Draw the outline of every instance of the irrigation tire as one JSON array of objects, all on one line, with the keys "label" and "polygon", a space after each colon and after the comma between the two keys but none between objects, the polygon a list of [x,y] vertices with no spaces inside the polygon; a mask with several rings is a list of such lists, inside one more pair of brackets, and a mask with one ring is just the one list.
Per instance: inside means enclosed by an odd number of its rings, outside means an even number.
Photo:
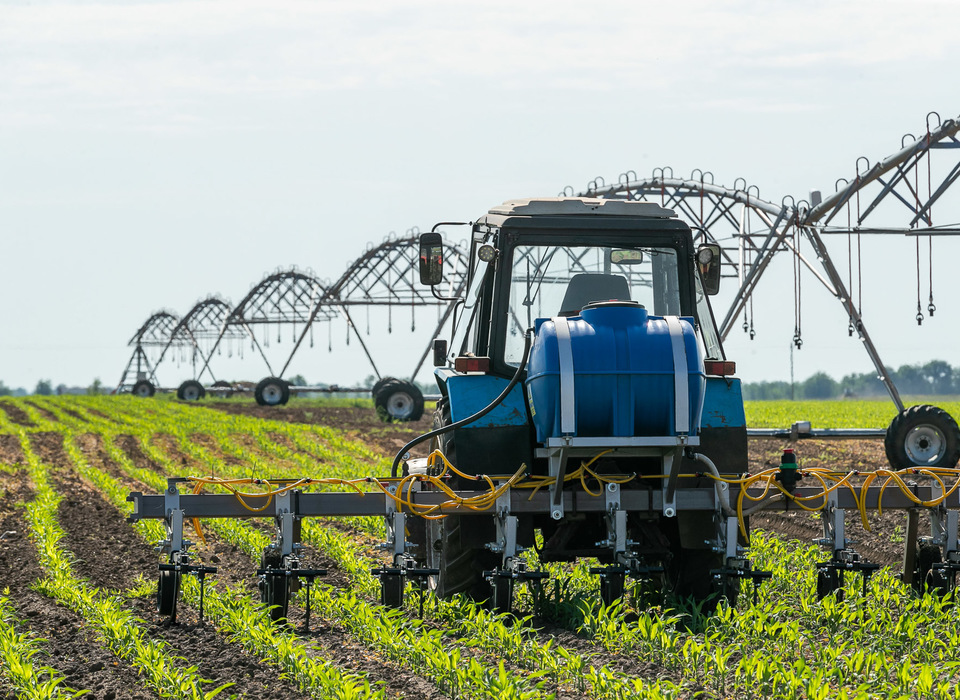
[{"label": "irrigation tire", "polygon": [[149,380],[140,380],[134,384],[131,393],[135,396],[142,398],[148,398],[154,396],[156,389],[154,385]]},{"label": "irrigation tire", "polygon": [[894,418],[887,430],[884,443],[887,458],[892,467],[899,469],[921,466],[931,468],[953,468],[960,459],[960,428],[952,417],[940,408],[930,405],[918,405],[906,409]]},{"label": "irrigation tire", "polygon": [[394,608],[401,608],[403,603],[404,579],[401,575],[383,575],[380,577],[381,589],[381,596],[380,601],[382,605]]},{"label": "irrigation tire", "polygon": [[915,591],[921,595],[925,592],[931,590],[930,584],[933,582],[933,564],[942,562],[942,557],[941,552],[938,546],[931,544],[921,544],[918,548],[912,585]]},{"label": "irrigation tire", "polygon": [[375,397],[375,405],[379,414],[384,421],[395,421],[404,422],[417,421],[423,416],[424,408],[424,401],[422,393],[416,386],[409,382],[396,380],[385,385]]},{"label": "irrigation tire", "polygon": [[186,380],[177,388],[177,398],[184,401],[196,401],[205,397],[206,393],[205,389],[198,381],[192,380]]},{"label": "irrigation tire", "polygon": [[[429,520],[427,524],[428,567],[440,569],[439,577],[432,577],[428,582],[434,589],[438,597],[449,598],[458,593],[464,593],[475,601],[490,600],[493,589],[482,573],[498,568],[502,562],[500,556],[486,549],[464,546],[461,539],[461,522],[470,523],[471,516],[450,515],[440,520]],[[456,444],[453,432],[439,436],[433,447],[441,449],[451,464],[456,464]],[[450,424],[451,419],[448,404],[442,400],[435,413],[433,425],[434,429]],[[449,482],[449,487],[455,490],[461,487],[458,478],[454,477]]]},{"label": "irrigation tire", "polygon": [[176,613],[176,604],[179,593],[181,575],[178,571],[162,570],[159,574],[157,593],[157,612],[161,615],[170,617],[171,621],[175,621]]},{"label": "irrigation tire", "polygon": [[818,569],[817,574],[817,599],[822,600],[839,589],[839,581],[836,569]]},{"label": "irrigation tire", "polygon": [[290,394],[289,389],[289,385],[285,380],[275,377],[267,377],[259,382],[256,387],[254,393],[257,404],[263,406],[269,406],[284,405],[288,402]]},{"label": "irrigation tire", "polygon": [[401,381],[395,377],[385,376],[376,381],[371,390],[371,396],[375,399],[382,389],[388,384]]},{"label": "irrigation tire", "polygon": [[221,399],[226,399],[231,397],[233,392],[231,391],[214,391],[218,389],[231,389],[233,385],[229,382],[224,380],[217,380],[211,386],[211,394],[215,397]]},{"label": "irrigation tire", "polygon": [[604,606],[609,606],[613,604],[624,596],[625,584],[625,575],[618,573],[608,573],[600,577],[600,594],[601,600]]}]

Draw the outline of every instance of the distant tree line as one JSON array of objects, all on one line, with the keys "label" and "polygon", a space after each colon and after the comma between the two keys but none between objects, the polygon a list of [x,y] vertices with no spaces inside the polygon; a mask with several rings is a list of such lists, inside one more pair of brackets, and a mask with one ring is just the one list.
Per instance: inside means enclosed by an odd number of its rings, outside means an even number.
[{"label": "distant tree line", "polygon": [[[859,398],[868,398],[885,396],[887,392],[875,373],[850,374],[837,381],[824,372],[818,372],[805,380],[792,384],[788,381],[777,381],[744,383],[743,390],[745,400],[785,400]],[[895,370],[890,369],[890,374],[900,393],[911,395],[960,395],[960,367],[954,368],[945,361],[934,360],[924,364],[904,365]]]},{"label": "distant tree line", "polygon": [[100,394],[107,391],[98,377],[87,387],[71,387],[64,384],[60,384],[54,387],[52,381],[48,379],[42,379],[38,381],[33,391],[31,392],[22,387],[14,388],[8,386],[0,379],[0,396],[26,396],[31,394],[35,395],[92,394]]}]

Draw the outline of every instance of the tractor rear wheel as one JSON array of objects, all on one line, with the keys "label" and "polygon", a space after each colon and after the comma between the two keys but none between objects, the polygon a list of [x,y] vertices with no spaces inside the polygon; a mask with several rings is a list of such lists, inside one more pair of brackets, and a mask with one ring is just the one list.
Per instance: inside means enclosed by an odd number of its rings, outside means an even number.
[{"label": "tractor rear wheel", "polygon": [[256,401],[260,406],[268,406],[283,405],[287,403],[290,395],[288,383],[282,379],[275,377],[267,377],[259,382],[256,387],[254,392]]},{"label": "tractor rear wheel", "polygon": [[[428,566],[439,569],[440,575],[430,581],[438,597],[449,598],[458,593],[464,593],[476,601],[490,600],[494,592],[482,572],[497,569],[501,563],[500,556],[486,549],[464,545],[461,535],[463,523],[470,524],[471,516],[450,515],[441,520],[427,521],[426,541]],[[432,447],[440,449],[449,462],[456,465],[456,446],[453,432],[439,435]],[[451,424],[449,405],[442,399],[434,416],[433,429]],[[456,490],[463,487],[458,477],[452,477],[449,482],[450,489]],[[472,516],[475,524],[477,518],[483,516]]]},{"label": "tractor rear wheel", "polygon": [[952,417],[940,408],[929,405],[918,405],[906,409],[894,418],[887,430],[884,443],[887,459],[895,469],[918,467],[953,468],[960,459],[960,428]]},{"label": "tractor rear wheel", "polygon": [[937,545],[929,544],[921,544],[918,549],[916,556],[916,561],[912,583],[914,590],[921,595],[932,588],[931,584],[940,583],[932,574],[934,574],[933,564],[941,563],[942,559],[941,550]]}]

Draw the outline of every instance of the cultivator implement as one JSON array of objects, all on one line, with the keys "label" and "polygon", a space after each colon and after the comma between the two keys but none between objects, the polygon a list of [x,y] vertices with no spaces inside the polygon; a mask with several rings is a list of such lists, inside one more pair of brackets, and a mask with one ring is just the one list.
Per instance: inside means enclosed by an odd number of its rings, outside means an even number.
[{"label": "cultivator implement", "polygon": [[[860,574],[864,584],[881,565],[863,560],[847,537],[847,511],[856,511],[867,529],[869,513],[901,509],[906,515],[903,580],[915,588],[944,594],[953,589],[960,566],[960,492],[960,469],[921,469],[838,472],[820,468],[801,470],[788,457],[780,468],[731,478],[713,472],[669,473],[655,476],[597,474],[586,460],[559,480],[555,477],[528,476],[523,469],[512,475],[471,477],[479,488],[455,491],[446,486],[451,477],[467,478],[436,451],[429,458],[407,462],[408,476],[394,479],[260,479],[170,478],[164,495],[130,494],[133,510],[130,520],[163,519],[168,537],[158,547],[167,561],[159,565],[158,611],[175,619],[181,575],[215,575],[216,568],[191,564],[183,523],[201,519],[234,518],[273,518],[275,525],[274,539],[264,552],[258,573],[261,598],[275,619],[286,618],[290,596],[304,585],[309,617],[309,590],[315,578],[327,574],[323,569],[303,567],[300,525],[305,517],[376,516],[385,518],[387,538],[381,546],[391,558],[371,570],[381,583],[381,604],[400,607],[409,581],[421,595],[441,570],[423,565],[424,553],[406,538],[417,520],[444,518],[453,515],[492,520],[496,536],[485,548],[498,555],[499,565],[483,573],[491,585],[490,607],[509,613],[517,583],[541,584],[548,572],[531,568],[517,539],[518,519],[530,515],[569,516],[601,513],[606,525],[606,539],[595,543],[607,564],[589,569],[598,577],[601,597],[607,604],[623,596],[626,578],[662,581],[667,562],[658,561],[628,537],[628,522],[640,519],[659,521],[676,517],[678,511],[711,513],[716,524],[714,537],[707,543],[712,551],[722,554],[722,567],[711,570],[716,592],[734,603],[740,580],[752,580],[754,594],[770,573],[752,569],[746,537],[748,518],[761,510],[799,510],[819,513],[824,533],[816,541],[829,556],[817,565],[817,597],[842,596],[846,574]],[[920,513],[929,515],[931,534],[919,537]],[[631,452],[663,448],[633,445],[608,450]],[[351,492],[310,490],[346,486]],[[685,446],[687,460],[699,456]],[[668,491],[671,480],[685,484]]]},{"label": "cultivator implement", "polygon": [[[626,579],[647,580],[662,590],[703,601],[724,595],[733,603],[744,580],[753,581],[754,594],[769,572],[754,570],[748,552],[750,514],[772,508],[820,511],[828,560],[818,565],[818,592],[822,597],[839,591],[850,573],[867,578],[879,567],[862,559],[845,536],[845,513],[856,509],[867,526],[869,510],[905,509],[909,516],[904,578],[919,588],[952,589],[957,569],[957,485],[960,481],[960,428],[950,416],[930,405],[902,410],[885,434],[885,449],[893,469],[864,475],[817,469],[800,471],[789,450],[779,468],[748,475],[746,418],[735,363],[725,357],[708,299],[719,290],[722,259],[718,244],[695,244],[691,229],[669,210],[649,202],[559,198],[507,201],[471,224],[466,296],[454,299],[439,295],[446,255],[440,225],[419,237],[419,276],[437,300],[458,305],[458,320],[451,340],[434,341],[435,374],[440,392],[432,429],[400,449],[389,478],[254,481],[172,479],[164,496],[133,494],[134,518],[163,518],[169,535],[162,548],[172,564],[183,563],[183,519],[273,517],[277,531],[261,565],[261,597],[280,619],[304,574],[300,543],[303,518],[376,515],[386,519],[388,562],[377,566],[383,604],[400,606],[409,580],[445,599],[461,593],[509,613],[517,583],[540,584],[546,575],[537,564],[596,558],[602,601],[609,604],[623,595]],[[933,530],[928,538],[917,538],[919,512],[929,511]],[[405,454],[430,440],[429,457],[412,461]],[[312,491],[315,486],[352,488],[354,493]],[[535,547],[537,558],[522,554]]]}]

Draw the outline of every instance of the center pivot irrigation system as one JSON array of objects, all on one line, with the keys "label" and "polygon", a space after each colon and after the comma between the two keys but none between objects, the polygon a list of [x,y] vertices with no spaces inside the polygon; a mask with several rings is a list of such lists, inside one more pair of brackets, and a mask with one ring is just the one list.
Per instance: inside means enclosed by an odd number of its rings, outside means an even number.
[{"label": "center pivot irrigation system", "polygon": [[[412,382],[430,351],[426,349],[411,373],[409,382],[389,377],[382,377],[354,317],[358,308],[366,312],[366,335],[371,334],[369,310],[374,307],[386,310],[386,330],[392,333],[395,314],[410,314],[411,331],[416,329],[416,312],[429,306],[438,308],[437,322],[429,339],[436,337],[455,309],[452,300],[462,293],[465,276],[462,250],[455,246],[445,246],[445,256],[450,263],[443,298],[436,298],[415,283],[416,237],[390,239],[368,250],[352,263],[338,280],[332,283],[321,281],[308,272],[281,270],[269,275],[251,289],[235,307],[216,296],[199,301],[182,319],[167,311],[152,315],[130,340],[133,351],[117,390],[151,397],[158,388],[157,368],[166,356],[191,362],[195,377],[176,388],[178,399],[191,400],[202,398],[207,391],[200,380],[207,374],[215,391],[222,394],[252,389],[257,402],[263,405],[285,404],[292,392],[367,392],[367,388],[342,388],[338,386],[293,386],[283,379],[295,354],[306,341],[313,347],[316,327],[322,323],[328,326],[328,345],[332,346],[332,323],[341,318],[347,327],[346,343],[355,338],[379,380],[374,389],[375,399],[388,418],[417,421],[423,414],[423,395]],[[211,365],[217,354],[242,355],[246,348],[263,361],[269,375],[254,386],[236,385],[215,379]],[[265,350],[274,341],[277,346],[289,332],[292,348],[275,367]],[[146,349],[160,351],[152,363]]]},{"label": "center pivot irrigation system", "polygon": [[[159,612],[175,616],[180,575],[210,573],[192,562],[182,526],[191,519],[273,517],[276,531],[259,568],[261,597],[275,619],[285,618],[292,594],[322,572],[304,566],[300,541],[303,518],[372,515],[386,519],[388,564],[376,567],[384,605],[401,606],[408,581],[446,598],[461,592],[502,612],[511,611],[516,585],[539,585],[547,574],[537,564],[595,557],[602,598],[607,604],[623,596],[628,577],[682,596],[735,601],[744,580],[755,589],[770,573],[753,569],[749,555],[749,515],[766,508],[790,508],[821,513],[826,560],[817,565],[817,595],[841,594],[848,573],[868,577],[879,567],[854,552],[845,534],[846,511],[857,510],[867,528],[871,510],[902,509],[907,513],[903,577],[920,590],[951,591],[960,567],[960,469],[960,429],[951,417],[931,405],[902,410],[886,432],[891,468],[865,474],[818,469],[800,470],[790,449],[779,468],[747,474],[747,436],[740,381],[724,352],[709,300],[720,288],[725,252],[716,241],[695,241],[691,228],[670,210],[652,202],[594,198],[507,201],[470,224],[467,283],[451,341],[435,341],[436,378],[440,392],[434,430],[411,440],[396,456],[390,476],[356,480],[296,478],[269,479],[173,478],[162,495],[131,494],[133,519],[162,518],[166,527],[158,593]],[[417,256],[421,281],[439,300],[449,258],[440,230],[459,226],[448,222],[420,236]],[[931,535],[919,538],[918,523],[923,510],[930,516]],[[430,456],[413,460],[408,452],[428,443]]]},{"label": "center pivot irrigation system", "polygon": [[[917,305],[915,319],[919,324],[936,313],[932,259],[935,238],[960,233],[955,223],[944,225],[942,215],[958,217],[956,202],[947,202],[947,193],[960,176],[960,121],[929,113],[922,135],[905,134],[896,153],[871,165],[867,157],[858,158],[854,177],[837,179],[833,195],[812,192],[809,201],[786,197],[778,204],[761,198],[758,188],[739,178],[731,188],[715,184],[711,172],[697,170],[687,179],[675,177],[671,168],[656,168],[649,178],[639,178],[633,170],[621,175],[613,186],[595,178],[578,196],[653,202],[672,208],[694,229],[694,241],[720,244],[724,278],[736,278],[736,290],[719,320],[720,337],[725,340],[740,319],[743,331],[754,338],[753,296],[763,275],[778,254],[788,254],[793,262],[794,344],[801,348],[803,275],[810,275],[841,303],[849,319],[848,335],[858,335],[898,411],[906,408],[863,322],[861,254],[867,236],[909,236],[915,240]],[[292,391],[346,391],[340,387],[293,387],[282,378],[306,336],[313,345],[314,326],[342,317],[347,325],[347,343],[352,333],[357,338],[377,377],[381,376],[350,312],[356,306],[388,308],[387,331],[392,331],[394,309],[438,306],[438,321],[431,341],[451,318],[463,291],[466,267],[462,264],[447,266],[445,294],[425,295],[412,279],[412,236],[373,247],[352,263],[338,281],[330,285],[297,271],[279,271],[258,284],[234,309],[218,297],[202,300],[181,319],[168,311],[152,315],[129,341],[133,351],[118,388],[149,397],[157,388],[156,366],[166,357],[180,356],[194,364],[194,378],[176,389],[181,400],[201,398],[206,391],[200,380],[205,372],[223,395],[239,389],[253,389],[260,404],[284,404]],[[422,414],[422,396],[412,382],[430,352],[428,345],[407,382],[386,376],[376,383],[373,394],[385,417],[412,421]],[[210,362],[225,347],[242,353],[245,344],[265,362],[269,376],[255,386],[233,385],[215,379]],[[262,349],[274,334],[279,342],[282,326],[293,327],[293,348],[277,372]],[[846,266],[836,263],[825,242],[830,235],[846,242]],[[837,435],[808,431],[802,423],[793,436],[860,437],[885,435],[883,430]],[[463,250],[449,245],[447,259],[462,260]],[[160,352],[151,364],[147,350]],[[576,190],[568,186],[561,195],[572,196]],[[254,331],[260,326],[260,342]]]}]

